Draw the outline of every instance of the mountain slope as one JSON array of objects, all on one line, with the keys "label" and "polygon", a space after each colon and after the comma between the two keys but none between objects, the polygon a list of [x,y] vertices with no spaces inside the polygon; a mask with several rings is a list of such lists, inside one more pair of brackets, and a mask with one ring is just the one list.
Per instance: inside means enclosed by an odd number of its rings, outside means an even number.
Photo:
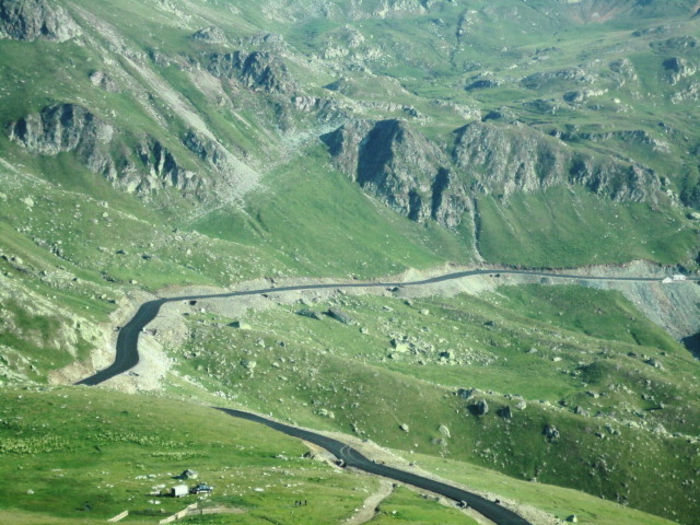
[{"label": "mountain slope", "polygon": [[[700,47],[696,1],[430,0],[274,0],[227,2],[208,0],[0,0],[0,367],[1,386],[70,382],[108,364],[116,331],[140,302],[185,286],[236,287],[241,283],[306,278],[364,279],[456,264],[555,268],[623,264],[642,258],[655,276],[696,274],[700,263]],[[152,374],[138,383],[142,389],[168,389],[209,401],[212,391],[239,396],[245,404],[286,417],[295,413],[310,425],[370,436],[382,443],[436,455],[446,453],[526,479],[536,477],[627,503],[682,522],[690,522],[696,505],[690,483],[697,432],[693,383],[698,367],[688,352],[611,295],[505,287],[485,297],[426,302],[421,310],[441,312],[435,320],[395,298],[374,304],[338,297],[338,305],[383,332],[357,335],[358,328],[306,320],[284,308],[256,318],[266,329],[231,334],[205,311],[187,311],[179,336],[152,347]],[[657,284],[634,297],[657,322],[682,319],[672,336],[694,342],[700,317],[692,282],[660,292]],[[441,446],[437,418],[404,434],[387,414],[419,419],[421,402],[466,432]],[[528,389],[526,417],[505,418],[494,413],[515,389]],[[472,385],[493,408],[486,419],[468,412],[473,403],[451,394]],[[332,386],[343,381],[353,371],[361,409],[345,405]],[[580,310],[609,313],[624,328],[602,332],[608,317],[590,319]],[[659,465],[637,458],[631,446],[642,442],[655,452]],[[292,374],[279,371],[289,353],[307,368]],[[248,352],[261,354],[255,377],[241,364]],[[484,429],[494,437],[493,445],[471,442],[466,436]],[[281,394],[271,398],[258,389],[257,379],[268,380]],[[432,340],[433,350],[418,343],[439,332],[454,345]],[[654,480],[663,486],[668,499],[649,498]],[[528,436],[521,444],[513,434],[497,437],[516,425]],[[543,430],[546,423],[564,431],[559,442]],[[395,400],[386,385],[407,397]],[[197,386],[171,372],[185,372]],[[463,316],[480,311],[479,321]]]}]

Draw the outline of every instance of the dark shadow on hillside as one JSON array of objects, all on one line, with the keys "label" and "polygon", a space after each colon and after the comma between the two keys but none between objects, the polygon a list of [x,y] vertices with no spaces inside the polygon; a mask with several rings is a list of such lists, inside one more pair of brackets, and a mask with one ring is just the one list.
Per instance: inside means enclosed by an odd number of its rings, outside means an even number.
[{"label": "dark shadow on hillside", "polygon": [[696,359],[700,359],[700,332],[690,336],[681,339],[681,343],[687,348]]}]

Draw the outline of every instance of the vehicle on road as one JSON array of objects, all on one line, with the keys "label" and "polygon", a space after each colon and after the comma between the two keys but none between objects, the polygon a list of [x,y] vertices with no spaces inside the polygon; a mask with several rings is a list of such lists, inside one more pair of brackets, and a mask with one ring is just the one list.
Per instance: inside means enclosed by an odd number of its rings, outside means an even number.
[{"label": "vehicle on road", "polygon": [[200,483],[190,489],[190,493],[193,494],[209,494],[213,492],[213,487],[204,483]]}]

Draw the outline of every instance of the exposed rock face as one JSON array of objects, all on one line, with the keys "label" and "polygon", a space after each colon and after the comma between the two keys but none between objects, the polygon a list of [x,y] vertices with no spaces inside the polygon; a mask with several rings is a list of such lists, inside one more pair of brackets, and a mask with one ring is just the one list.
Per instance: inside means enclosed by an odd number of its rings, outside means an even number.
[{"label": "exposed rock face", "polygon": [[580,68],[571,68],[550,72],[541,72],[535,73],[526,77],[521,80],[521,84],[528,89],[537,90],[541,90],[559,82],[579,84],[589,84],[593,83],[595,79],[591,74]]},{"label": "exposed rock face", "polygon": [[183,141],[184,145],[191,151],[197,155],[200,159],[208,164],[218,172],[224,174],[235,170],[230,161],[230,154],[225,149],[215,142],[203,136],[192,130],[189,130]]},{"label": "exposed rock face", "polygon": [[694,49],[698,47],[698,40],[692,36],[680,36],[674,37],[662,41],[652,42],[650,45],[654,50],[663,53],[683,52]]},{"label": "exposed rock face", "polygon": [[543,434],[548,442],[554,442],[558,441],[560,437],[560,432],[554,425],[546,424],[543,430]]},{"label": "exposed rock face", "polygon": [[587,141],[596,143],[605,142],[609,140],[618,140],[630,144],[638,144],[647,146],[657,152],[670,153],[670,146],[667,142],[659,140],[654,137],[645,130],[620,130],[616,131],[602,132],[597,133],[593,132],[585,132],[581,133],[575,132],[569,132],[556,135],[566,142],[577,141]]},{"label": "exposed rock face", "polygon": [[219,78],[237,80],[247,87],[254,89],[260,89],[268,93],[290,93],[294,91],[296,86],[284,63],[268,52],[256,51],[249,54],[241,51],[230,53],[213,53],[208,56],[205,62],[206,69],[213,75]]},{"label": "exposed rock face", "polygon": [[192,35],[192,39],[203,42],[212,43],[224,43],[227,41],[225,33],[219,28],[215,26],[210,26],[201,29],[197,31]]},{"label": "exposed rock face", "polygon": [[194,176],[192,173],[182,169],[178,164],[172,154],[156,139],[149,137],[137,145],[137,153],[144,167],[148,172],[148,177],[143,178],[138,188],[142,191],[146,190],[151,191],[167,186],[175,187],[179,189],[187,189]]},{"label": "exposed rock face", "polygon": [[410,129],[402,120],[385,120],[372,124],[365,121],[354,121],[323,137],[331,152],[348,175],[368,192],[376,196],[392,208],[415,221],[422,222],[431,217],[448,226],[457,226],[467,203],[460,188],[456,188],[455,179],[444,166],[447,160],[443,152],[419,134]]},{"label": "exposed rock face", "polygon": [[[179,166],[172,154],[158,140],[147,136],[139,142],[133,151],[124,147],[114,148],[115,136],[113,128],[82,106],[71,104],[62,104],[44,108],[40,113],[29,115],[10,124],[8,128],[9,138],[32,153],[52,156],[65,152],[73,152],[90,171],[106,178],[117,187],[131,193],[149,194],[165,187],[175,187],[182,190],[194,190],[201,184],[201,180]],[[110,154],[110,149],[122,149],[119,154]]]},{"label": "exposed rock face", "polygon": [[327,312],[328,316],[344,324],[349,325],[354,324],[354,320],[346,313],[336,308],[330,308]]},{"label": "exposed rock face", "polygon": [[106,73],[104,71],[96,70],[91,73],[89,78],[91,82],[94,86],[104,90],[110,92],[114,93],[119,92],[119,88],[115,81]]},{"label": "exposed rock face", "polygon": [[46,0],[0,0],[0,38],[8,38],[23,41],[33,41],[39,39],[63,42],[81,34],[81,30],[72,18],[59,6]]},{"label": "exposed rock face", "polygon": [[674,57],[668,59],[663,62],[663,65],[667,81],[673,86],[683,79],[691,76],[696,73],[697,69],[685,59],[678,57]]},{"label": "exposed rock face", "polygon": [[460,171],[468,172],[476,179],[478,190],[507,197],[516,191],[529,192],[546,189],[552,186],[570,183],[584,186],[594,193],[618,200],[641,201],[646,199],[653,200],[661,188],[660,180],[652,171],[640,165],[626,163],[608,158],[601,160],[585,154],[575,154],[560,141],[554,140],[537,131],[523,127],[501,126],[489,123],[472,123],[457,131],[453,155],[454,161]]},{"label": "exposed rock face", "polygon": [[400,120],[379,121],[359,144],[358,163],[356,173],[358,183],[371,193],[383,198],[387,204],[412,219],[421,222],[430,216],[430,180],[438,174],[437,153],[432,146],[419,135],[413,132]]},{"label": "exposed rock face", "polygon": [[476,404],[472,406],[472,410],[475,415],[481,416],[486,415],[489,411],[489,407],[487,401],[483,399],[479,399]]},{"label": "exposed rock face", "polygon": [[505,419],[511,419],[513,418],[511,407],[507,405],[502,407],[497,412],[499,416]]},{"label": "exposed rock face", "polygon": [[[583,186],[596,194],[618,200],[639,201],[645,200],[654,201],[661,190],[661,182],[654,172],[640,165],[611,158],[599,158],[575,152],[560,140],[519,124],[503,124],[491,122],[473,122],[455,131],[452,146],[440,148],[402,121],[390,120],[375,122],[356,120],[347,123],[333,132],[322,137],[339,167],[364,189],[400,213],[420,223],[430,218],[451,229],[459,224],[465,212],[471,210],[471,198],[478,193],[487,193],[506,198],[516,192],[535,192],[557,185],[575,184]],[[616,138],[647,144],[659,151],[668,146],[645,133],[634,131],[616,132],[599,139]],[[598,139],[592,136],[588,140]]]},{"label": "exposed rock face", "polygon": [[557,178],[565,171],[565,160],[560,147],[547,137],[524,128],[498,126],[490,123],[473,123],[457,130],[453,153],[455,164],[462,170],[467,171],[476,179],[480,190],[507,196],[517,190],[530,191],[548,188],[557,182]]},{"label": "exposed rock face", "polygon": [[62,152],[75,151],[92,172],[113,178],[116,171],[112,160],[101,148],[113,139],[114,129],[83,107],[70,104],[62,104],[47,107],[37,114],[31,114],[9,125],[9,138],[31,152],[46,155],[56,155]]},{"label": "exposed rock face", "polygon": [[633,82],[638,80],[638,76],[632,63],[628,58],[624,58],[613,61],[609,64],[609,68],[614,74],[619,87],[623,87],[629,80]]},{"label": "exposed rock face", "polygon": [[658,177],[652,170],[637,164],[627,164],[608,159],[600,161],[586,155],[576,155],[572,158],[568,173],[570,183],[584,186],[593,193],[620,201],[627,201],[640,202],[646,200],[655,201],[657,194],[661,192],[661,183]]}]

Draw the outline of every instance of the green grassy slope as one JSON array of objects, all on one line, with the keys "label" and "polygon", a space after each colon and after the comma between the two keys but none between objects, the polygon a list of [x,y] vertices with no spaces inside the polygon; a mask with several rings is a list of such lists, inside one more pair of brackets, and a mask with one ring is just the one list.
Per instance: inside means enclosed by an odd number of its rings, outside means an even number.
[{"label": "green grassy slope", "polygon": [[[193,285],[228,287],[249,279],[310,276],[372,278],[417,268],[478,261],[532,267],[563,267],[645,260],[697,270],[700,129],[697,125],[697,72],[672,81],[663,63],[673,56],[699,66],[691,0],[667,3],[593,2],[571,5],[549,0],[405,3],[385,12],[381,2],[232,2],[176,0],[60,1],[83,29],[84,36],[64,43],[0,41],[0,381],[0,521],[27,523],[99,522],[133,504],[132,522],[149,522],[181,507],[181,502],[149,503],[148,491],[188,465],[217,483],[216,502],[245,509],[243,515],[193,519],[200,523],[320,522],[345,519],[376,485],[371,479],[349,476],[300,458],[299,443],[186,403],[78,389],[33,390],[35,384],[64,379],[55,372],[74,362],[90,368],[90,355],[109,344],[118,312],[166,287]],[[358,323],[346,326],[325,316],[319,321],[296,315],[302,304],[245,315],[252,330],[233,330],[229,319],[193,310],[182,323],[190,337],[166,348],[176,364],[163,389],[172,394],[233,402],[316,428],[347,432],[414,453],[461,481],[458,471],[467,464],[499,470],[481,487],[523,497],[523,501],[560,516],[575,512],[582,522],[657,523],[656,519],[558,487],[550,502],[538,481],[577,489],[689,524],[699,506],[691,484],[697,473],[697,361],[619,295],[581,287],[505,287],[489,294],[403,301],[399,298],[338,296],[302,306],[321,312],[334,305],[348,312]],[[411,222],[369,197],[334,166],[317,138],[349,120],[398,118],[448,152],[453,130],[494,110],[504,124],[558,136],[576,152],[640,162],[660,175],[664,195],[650,203],[617,203],[569,186],[512,195],[504,202],[475,188],[476,228],[467,220],[456,230]],[[230,186],[193,196],[170,187],[137,196],[121,191],[88,170],[80,154],[32,155],[7,138],[7,124],[46,106],[66,102],[84,106],[116,130],[110,153],[120,158],[118,178],[145,168],[134,148],[156,138],[186,170],[212,181],[223,175],[184,144],[188,131],[197,128],[261,174],[260,185],[240,200]],[[208,54],[266,50],[286,65],[295,86],[290,92],[267,92],[264,85],[216,79],[205,72]],[[375,521],[449,522],[462,516],[401,490],[384,503]],[[194,41],[191,34],[213,24],[223,30],[226,42]],[[88,76],[102,70],[117,84],[114,92],[93,86]],[[308,508],[294,509],[287,504],[304,491],[319,495]],[[522,80],[538,73],[556,74],[535,88]],[[495,80],[492,88],[465,89],[481,77]],[[490,403],[486,416],[472,413],[479,398]],[[478,388],[468,400],[455,394],[459,388]],[[585,74],[569,78],[555,73],[573,68]],[[559,439],[544,436],[546,425],[557,427]],[[508,405],[512,419],[497,413]]]},{"label": "green grassy slope", "polygon": [[[42,523],[100,523],[126,509],[131,512],[124,523],[151,523],[182,509],[186,505],[199,501],[202,506],[236,509],[238,513],[188,519],[187,523],[336,523],[350,517],[377,485],[373,478],[341,471],[304,456],[308,451],[301,442],[256,424],[234,419],[210,408],[153,396],[134,396],[96,389],[76,388],[36,389],[16,388],[1,391],[0,428],[1,479],[0,520],[17,524]],[[402,494],[397,503],[402,508],[396,523],[411,523],[426,519],[459,523],[472,523],[467,518],[455,519],[455,512],[411,494]],[[210,497],[187,496],[179,499],[152,495],[181,482],[173,478],[187,468],[198,470],[199,480],[215,486]],[[307,504],[300,507],[293,503],[305,499]]]},{"label": "green grassy slope", "polygon": [[419,454],[404,455],[423,469],[441,477],[461,483],[474,489],[496,494],[520,504],[529,505],[547,512],[559,519],[564,520],[574,514],[578,523],[596,525],[615,525],[668,524],[672,522],[663,518],[643,513],[616,503],[593,497],[581,492],[542,483],[516,480],[489,469],[445,458],[438,458],[434,456]]},{"label": "green grassy slope", "polygon": [[[687,520],[696,504],[686,480],[692,479],[694,446],[687,436],[695,435],[698,407],[691,394],[698,370],[689,354],[620,295],[573,286],[549,288],[534,286],[502,288],[492,296],[413,300],[410,305],[393,298],[342,296],[310,306],[319,313],[332,306],[341,308],[357,321],[347,326],[325,316],[319,322],[294,313],[302,306],[282,307],[244,317],[252,330],[229,328],[226,320],[206,313],[187,317],[192,343],[170,349],[181,373],[195,379],[206,391],[220,391],[242,403],[315,428],[340,429],[393,447],[474,462],[522,478],[573,487],[648,511]],[[477,400],[486,399],[491,411],[484,416],[473,415]],[[547,425],[557,427],[561,437],[549,440],[545,435]],[[459,388],[478,388],[467,400],[455,394]],[[513,418],[505,418],[499,411],[509,405]],[[452,435],[448,438],[438,430],[445,424]],[[398,428],[404,423],[410,427],[408,434]],[[664,498],[648,498],[658,491]]]},{"label": "green grassy slope", "polygon": [[662,212],[642,203],[627,204],[610,202],[591,195],[582,190],[572,191],[557,187],[542,194],[513,196],[507,203],[500,203],[490,196],[479,200],[480,226],[478,234],[478,246],[483,256],[491,262],[536,267],[569,267],[583,264],[620,263],[632,258],[657,261],[665,265],[691,258],[697,250],[698,233],[678,211],[668,208]]}]

